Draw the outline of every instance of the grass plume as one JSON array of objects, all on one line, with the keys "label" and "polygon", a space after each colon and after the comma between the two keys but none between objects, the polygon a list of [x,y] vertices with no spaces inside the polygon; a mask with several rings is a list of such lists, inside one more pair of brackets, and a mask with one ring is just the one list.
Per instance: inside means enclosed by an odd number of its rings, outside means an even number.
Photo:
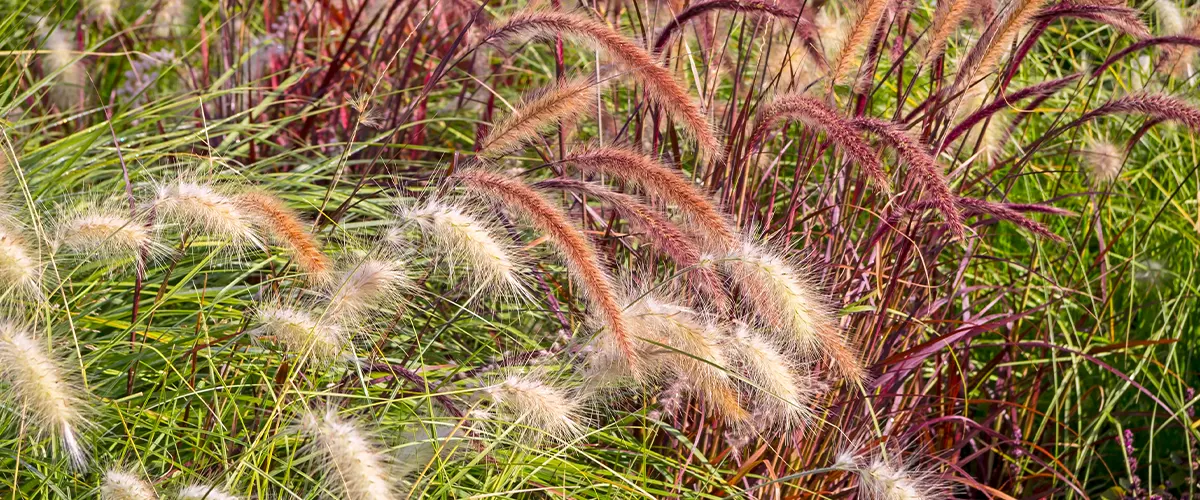
[{"label": "grass plume", "polygon": [[11,401],[22,421],[30,425],[41,434],[52,436],[59,441],[73,468],[82,469],[87,463],[87,452],[80,440],[80,428],[85,424],[83,403],[78,390],[68,377],[68,373],[54,355],[45,348],[45,342],[25,328],[11,321],[2,321],[0,325],[0,376],[8,385],[6,396]]},{"label": "grass plume", "polygon": [[219,487],[200,484],[193,484],[180,489],[176,496],[177,500],[239,500],[239,497],[230,494]]},{"label": "grass plume", "polygon": [[486,394],[492,399],[500,412],[509,420],[559,439],[569,439],[578,436],[584,432],[585,428],[581,422],[582,406],[581,398],[568,390],[553,386],[540,376],[529,374],[511,374],[485,389]]},{"label": "grass plume", "polygon": [[151,485],[132,472],[112,468],[104,473],[100,491],[101,500],[157,500],[159,496]]},{"label": "grass plume", "polygon": [[860,118],[853,121],[854,125],[861,130],[877,135],[890,147],[894,149],[901,160],[907,164],[915,174],[915,178],[925,194],[941,213],[952,233],[958,235],[963,231],[962,217],[955,203],[955,197],[936,160],[930,153],[927,146],[918,142],[896,124],[873,118]]},{"label": "grass plume", "polygon": [[830,76],[833,83],[840,81],[860,60],[866,44],[874,36],[891,0],[864,0],[860,5],[855,19],[845,40],[841,45],[839,55],[832,66]]},{"label": "grass plume", "polygon": [[820,99],[800,93],[789,93],[775,98],[759,110],[749,141],[748,151],[755,151],[762,143],[771,128],[787,120],[795,120],[814,130],[824,132],[832,143],[864,170],[869,181],[877,188],[885,192],[891,192],[887,176],[878,157],[871,146],[866,142],[857,130],[853,123]]},{"label": "grass plume", "polygon": [[555,124],[570,121],[587,111],[588,107],[593,101],[594,90],[598,86],[592,79],[582,77],[557,82],[541,90],[530,93],[522,101],[509,115],[495,125],[481,142],[478,154],[483,157],[492,157],[501,156],[519,147],[524,143]]},{"label": "grass plume", "polygon": [[290,353],[322,363],[330,362],[345,354],[349,347],[349,335],[341,325],[328,319],[319,320],[307,309],[286,307],[276,304],[261,304],[254,316],[258,327],[251,332],[257,337],[270,337],[277,344],[283,347]]},{"label": "grass plume", "polygon": [[727,298],[719,278],[711,268],[701,264],[702,251],[676,226],[654,209],[633,196],[611,190],[603,185],[571,179],[558,178],[541,181],[535,184],[535,188],[549,190],[562,190],[601,200],[608,205],[640,231],[643,237],[687,271],[696,289],[702,293],[709,302],[722,309],[727,308]]},{"label": "grass plume", "polygon": [[477,170],[455,173],[453,178],[472,191],[501,204],[510,211],[523,217],[546,236],[562,254],[571,274],[586,293],[588,300],[604,319],[608,330],[633,371],[637,372],[637,358],[615,294],[611,278],[602,266],[601,260],[594,247],[582,233],[569,223],[564,213],[528,186],[515,179]]},{"label": "grass plume", "polygon": [[807,19],[799,18],[797,13],[774,3],[758,0],[705,0],[691,5],[687,8],[679,12],[671,22],[661,30],[653,45],[653,54],[661,54],[673,36],[681,30],[685,24],[708,13],[718,11],[727,11],[751,14],[764,14],[779,18],[783,21],[789,23],[795,23],[802,34],[806,35],[814,29]]},{"label": "grass plume", "polygon": [[188,231],[194,231],[217,240],[229,242],[236,247],[249,244],[258,245],[260,241],[250,213],[237,202],[236,198],[228,194],[225,188],[211,183],[193,180],[184,175],[175,180],[158,185],[151,206],[157,219],[165,223],[173,223],[178,224]]},{"label": "grass plume", "polygon": [[49,94],[50,101],[63,111],[75,109],[84,105],[83,98],[87,83],[87,73],[84,64],[76,57],[75,46],[69,32],[59,28],[44,28],[42,48],[45,52],[41,57],[41,67],[45,76],[52,78]]},{"label": "grass plume", "polygon": [[396,498],[392,465],[375,440],[356,422],[338,416],[335,409],[331,408],[323,412],[307,411],[300,416],[298,426],[301,433],[309,439],[308,451],[315,456],[327,484],[347,500],[388,500]]},{"label": "grass plume", "polygon": [[42,264],[27,245],[24,238],[15,230],[0,223],[0,295],[11,294],[18,296],[37,298],[42,297],[41,283],[42,273]]},{"label": "grass plume", "polygon": [[343,265],[338,275],[328,286],[329,306],[326,314],[334,318],[351,317],[363,317],[380,307],[388,306],[403,305],[404,301],[403,291],[410,288],[411,284],[402,263],[396,259],[380,256],[349,262]]},{"label": "grass plume", "polygon": [[658,64],[650,53],[632,40],[610,27],[596,20],[578,14],[552,11],[531,11],[516,14],[494,29],[485,37],[485,41],[496,42],[520,35],[527,35],[552,38],[556,34],[594,46],[603,51],[627,70],[645,88],[649,98],[677,120],[697,142],[700,150],[708,157],[717,160],[723,159],[723,150],[714,128],[696,103],[668,69]]},{"label": "grass plume", "polygon": [[692,183],[686,179],[676,170],[670,168],[654,157],[625,148],[615,147],[601,147],[584,150],[562,160],[585,173],[610,175],[641,188],[651,199],[676,205],[688,215],[691,221],[702,226],[703,230],[698,233],[705,247],[713,251],[723,251],[736,241],[737,232],[713,202]]},{"label": "grass plume", "polygon": [[830,306],[810,280],[804,278],[800,270],[785,258],[767,250],[755,243],[746,243],[722,261],[735,284],[741,289],[744,298],[761,321],[769,327],[778,330],[785,345],[794,346],[807,355],[817,355],[829,359],[832,370],[853,381],[862,381],[865,377],[864,369],[854,351],[842,337]]},{"label": "grass plume", "polygon": [[625,310],[630,324],[638,336],[666,347],[653,346],[648,348],[657,353],[649,362],[655,364],[665,377],[678,383],[715,408],[727,422],[741,422],[749,416],[739,401],[738,392],[729,372],[730,363],[724,349],[724,335],[714,323],[704,318],[694,310],[658,298],[652,295],[646,295]]},{"label": "grass plume", "polygon": [[1049,0],[1014,0],[1008,9],[1002,13],[1000,18],[987,27],[959,65],[954,80],[945,95],[953,96],[975,84],[978,78],[995,70],[1000,61],[1007,52],[1022,28],[1029,24]]},{"label": "grass plume", "polygon": [[275,195],[262,191],[252,191],[236,195],[235,202],[244,207],[253,215],[254,222],[266,233],[270,235],[280,244],[289,249],[296,264],[302,270],[314,281],[325,281],[332,270],[330,259],[321,249],[316,239],[296,213]]},{"label": "grass plume", "polygon": [[414,222],[421,232],[440,254],[451,270],[460,263],[468,267],[473,289],[485,289],[488,295],[501,294],[528,298],[528,288],[520,272],[521,258],[513,245],[502,236],[497,224],[472,210],[457,203],[437,200],[431,200],[421,205],[402,209],[398,215],[401,220]]},{"label": "grass plume", "polygon": [[143,222],[131,219],[128,215],[93,206],[86,206],[80,209],[69,212],[58,222],[55,242],[61,247],[75,253],[98,258],[105,261],[130,259],[143,266],[143,254],[150,256],[161,254],[164,250],[163,246],[155,240],[155,236],[151,228]]},{"label": "grass plume", "polygon": [[922,65],[926,64],[943,54],[948,40],[955,31],[962,23],[968,13],[971,2],[967,0],[950,0],[937,2],[930,26],[925,36],[928,41]]},{"label": "grass plume", "polygon": [[786,349],[742,323],[735,327],[730,344],[730,356],[745,378],[752,383],[752,400],[756,419],[760,427],[774,427],[784,430],[788,430],[808,425],[815,421],[816,411],[813,400],[819,384],[790,358]]}]

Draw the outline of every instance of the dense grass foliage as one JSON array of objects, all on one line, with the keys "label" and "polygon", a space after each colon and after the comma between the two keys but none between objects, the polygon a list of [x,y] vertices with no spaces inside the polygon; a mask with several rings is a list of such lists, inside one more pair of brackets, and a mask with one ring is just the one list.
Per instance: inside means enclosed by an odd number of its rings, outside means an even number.
[{"label": "dense grass foliage", "polygon": [[477,3],[464,0],[370,0],[240,3],[200,0],[32,2],[4,2],[0,30],[0,498],[818,498],[1191,498],[1200,464],[1194,368],[1200,248],[1200,111],[1194,99],[1200,12],[1171,0],[1125,4],[1104,0],[611,1],[582,4]]}]

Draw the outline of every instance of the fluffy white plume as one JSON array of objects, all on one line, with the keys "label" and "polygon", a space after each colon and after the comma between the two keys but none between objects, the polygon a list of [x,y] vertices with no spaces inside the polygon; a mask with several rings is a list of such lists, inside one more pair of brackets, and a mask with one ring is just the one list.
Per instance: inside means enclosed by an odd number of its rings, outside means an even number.
[{"label": "fluffy white plume", "polygon": [[66,371],[41,339],[20,325],[7,321],[0,321],[0,378],[6,382],[8,387],[5,395],[12,401],[21,419],[42,434],[54,436],[60,443],[74,467],[81,468],[87,463],[87,453],[83,444],[79,442],[79,429],[84,424],[83,413],[83,402],[76,387],[70,382]]},{"label": "fluffy white plume", "polygon": [[343,498],[350,500],[385,500],[395,498],[392,469],[392,464],[380,450],[380,446],[353,421],[339,417],[333,409],[322,412],[309,411],[300,416],[299,427],[301,432],[310,439],[308,450],[318,457],[326,480],[334,490],[341,492]]}]

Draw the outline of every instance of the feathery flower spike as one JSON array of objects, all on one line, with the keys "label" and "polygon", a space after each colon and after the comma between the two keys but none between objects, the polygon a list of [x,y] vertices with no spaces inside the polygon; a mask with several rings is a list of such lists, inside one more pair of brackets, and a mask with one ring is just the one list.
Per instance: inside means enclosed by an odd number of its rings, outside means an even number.
[{"label": "feathery flower spike", "polygon": [[299,418],[299,430],[310,439],[308,450],[319,458],[326,481],[347,500],[387,500],[396,498],[393,483],[392,465],[372,437],[361,429],[359,423],[339,417],[332,408],[322,413],[307,411]]},{"label": "feathery flower spike", "polygon": [[239,497],[230,494],[218,487],[199,484],[193,484],[180,489],[176,496],[177,500],[239,500]]},{"label": "feathery flower spike", "polygon": [[559,82],[541,90],[530,93],[507,117],[496,123],[481,143],[478,155],[484,157],[496,157],[510,152],[555,124],[571,121],[586,112],[594,99],[594,90],[598,85],[589,78],[577,78]]},{"label": "feathery flower spike", "polygon": [[276,240],[290,250],[298,267],[305,272],[315,281],[326,281],[332,269],[329,257],[323,253],[318,242],[296,213],[277,197],[261,190],[237,195],[235,201],[249,210],[254,216],[253,220]]},{"label": "feathery flower spike", "polygon": [[604,319],[608,330],[624,355],[632,371],[638,372],[637,354],[633,347],[616,297],[611,278],[601,265],[600,257],[589,240],[569,222],[565,214],[534,190],[518,180],[479,170],[458,172],[452,177],[472,191],[498,202],[510,211],[523,217],[544,234],[561,252],[571,274],[586,292],[588,300]]},{"label": "feathery flower spike", "polygon": [[73,467],[81,469],[87,464],[87,453],[79,438],[79,431],[85,422],[83,418],[83,403],[76,389],[68,380],[67,372],[45,347],[42,340],[14,322],[0,322],[0,378],[8,383],[7,395],[17,409],[18,414],[41,433],[52,435],[59,440]]},{"label": "feathery flower spike", "polygon": [[36,259],[17,232],[0,224],[0,296],[13,291],[20,296],[42,298],[41,285],[42,267],[40,262]]},{"label": "feathery flower spike", "polygon": [[319,321],[308,310],[291,308],[270,304],[264,304],[257,310],[256,319],[259,326],[253,333],[257,336],[270,336],[277,343],[292,353],[308,357],[320,363],[332,361],[348,349],[349,335],[341,325],[327,318]]},{"label": "feathery flower spike", "polygon": [[683,177],[679,172],[668,167],[653,157],[628,149],[616,147],[605,147],[585,150],[567,157],[562,161],[588,173],[610,175],[640,187],[651,199],[674,204],[686,213],[692,221],[702,226],[704,230],[699,232],[705,246],[709,251],[723,252],[735,243],[737,231],[715,205],[692,183]]},{"label": "feathery flower spike", "polygon": [[491,292],[526,298],[529,292],[519,272],[520,260],[512,244],[501,236],[496,224],[464,207],[451,202],[431,200],[422,205],[400,210],[399,217],[403,220],[414,222],[421,232],[440,253],[452,270],[456,264],[462,263],[468,267],[474,289],[483,289]]},{"label": "feathery flower spike", "polygon": [[334,318],[345,317],[361,317],[369,315],[376,308],[387,305],[403,305],[404,301],[403,291],[410,287],[410,281],[401,262],[393,259],[378,257],[353,261],[345,264],[339,276],[328,285],[329,306],[326,314]]},{"label": "feathery flower spike", "polygon": [[185,178],[180,178],[174,181],[157,186],[152,206],[157,218],[166,222],[180,224],[186,228],[238,246],[249,244],[259,245],[259,239],[250,213],[232,197],[228,195],[219,187],[210,183],[193,181]]},{"label": "feathery flower spike", "polygon": [[722,160],[723,150],[714,128],[696,103],[668,69],[658,64],[649,52],[616,30],[596,20],[576,14],[553,11],[535,11],[516,14],[485,36],[484,42],[505,40],[521,34],[546,37],[558,34],[602,49],[613,59],[625,67],[640,84],[644,86],[649,97],[685,127],[688,132],[697,140],[700,150],[714,160]]},{"label": "feathery flower spike", "polygon": [[539,377],[533,375],[515,374],[506,377],[498,383],[488,387],[486,391],[507,418],[560,439],[568,439],[582,434],[585,429],[580,422],[581,404],[578,397],[569,391],[552,386]]},{"label": "feathery flower spike", "polygon": [[132,473],[120,470],[109,470],[104,475],[100,491],[101,499],[106,500],[155,500],[159,498],[152,486]]},{"label": "feathery flower spike", "polygon": [[755,312],[766,325],[779,330],[783,336],[780,340],[808,355],[818,354],[828,358],[834,370],[852,381],[860,381],[866,376],[857,355],[842,336],[829,305],[818,293],[815,285],[802,277],[799,270],[783,257],[768,251],[754,243],[748,242],[723,261],[732,279],[742,290],[745,298],[754,306]]}]

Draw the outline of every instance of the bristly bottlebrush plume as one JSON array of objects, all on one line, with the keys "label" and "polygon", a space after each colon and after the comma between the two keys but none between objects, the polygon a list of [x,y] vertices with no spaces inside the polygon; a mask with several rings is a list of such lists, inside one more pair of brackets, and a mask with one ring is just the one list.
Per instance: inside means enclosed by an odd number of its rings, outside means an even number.
[{"label": "bristly bottlebrush plume", "polygon": [[255,316],[258,327],[251,332],[256,338],[268,337],[291,353],[321,363],[330,362],[349,351],[349,334],[343,326],[329,318],[319,318],[310,311],[314,308],[291,308],[276,304],[264,304],[259,306]]},{"label": "bristly bottlebrush plume", "polygon": [[702,153],[715,160],[720,160],[724,153],[714,128],[696,103],[668,69],[658,64],[649,52],[612,28],[596,20],[577,14],[549,11],[533,11],[512,16],[508,21],[491,31],[485,38],[485,42],[505,40],[521,34],[543,37],[551,37],[558,35],[592,45],[605,52],[627,70],[644,87],[650,99],[659,105],[682,125],[696,140]]},{"label": "bristly bottlebrush plume", "polygon": [[1117,2],[1110,0],[1068,0],[1042,9],[1034,18],[1043,26],[1055,20],[1067,18],[1084,19],[1106,24],[1121,32],[1138,39],[1144,39],[1152,36],[1148,28],[1140,18],[1140,12],[1135,9],[1125,6],[1123,1]]},{"label": "bristly bottlebrush plume", "polygon": [[325,315],[335,318],[361,318],[371,315],[372,311],[378,311],[380,307],[402,307],[405,302],[403,292],[412,286],[404,266],[398,259],[383,255],[348,261],[343,265],[339,275],[328,286],[329,305]]},{"label": "bristly bottlebrush plume", "polygon": [[897,155],[914,171],[917,182],[923,189],[923,194],[936,204],[952,233],[958,235],[963,231],[962,217],[955,204],[955,197],[936,160],[930,153],[928,147],[920,143],[894,123],[872,118],[854,119],[853,124],[860,130],[875,134],[896,151]]},{"label": "bristly bottlebrush plume", "polygon": [[341,497],[350,500],[384,500],[396,498],[394,482],[393,465],[372,436],[362,429],[357,422],[339,417],[334,409],[330,408],[322,413],[307,411],[300,417],[298,426],[301,433],[309,439],[308,451],[317,456],[324,479],[332,489],[341,493]]},{"label": "bristly bottlebrush plume", "polygon": [[806,355],[819,355],[828,359],[833,370],[852,381],[859,382],[865,378],[865,373],[856,353],[842,336],[828,301],[818,293],[816,284],[802,276],[800,269],[783,257],[767,250],[755,243],[748,242],[722,260],[732,280],[742,291],[744,297],[760,320],[768,327],[779,331],[781,342],[788,346],[793,346]]},{"label": "bristly bottlebrush plume", "polygon": [[817,34],[818,53],[823,59],[822,64],[824,69],[829,69],[833,62],[842,51],[850,34],[851,28],[851,20],[844,16],[840,15],[830,8],[821,8],[814,17]]},{"label": "bristly bottlebrush plume", "polygon": [[522,432],[523,435],[537,438],[539,433],[559,439],[569,439],[582,435],[586,428],[581,422],[582,406],[581,397],[572,391],[551,385],[540,376],[528,374],[512,374],[485,389],[486,394],[493,400],[500,414],[507,419],[530,429],[530,432]]},{"label": "bristly bottlebrush plume", "polygon": [[730,364],[723,347],[724,335],[713,322],[702,317],[693,310],[646,294],[625,309],[627,322],[636,336],[664,346],[649,345],[645,348],[654,354],[647,357],[647,363],[655,366],[656,370],[674,381],[714,407],[729,422],[741,422],[749,416],[740,403],[736,386],[728,371]]},{"label": "bristly bottlebrush plume", "polygon": [[928,42],[922,66],[942,55],[949,39],[965,18],[971,4],[970,0],[944,0],[938,2],[925,38]]},{"label": "bristly bottlebrush plume", "polygon": [[102,500],[155,500],[159,498],[153,487],[133,473],[122,470],[113,469],[105,472],[100,489],[100,496]]},{"label": "bristly bottlebrush plume", "polygon": [[955,99],[961,92],[974,85],[979,77],[989,74],[994,70],[1003,56],[1009,51],[1013,41],[1023,27],[1027,25],[1049,0],[1014,0],[1009,9],[1000,15],[1000,19],[990,24],[971,48],[959,66],[954,82],[943,94]]},{"label": "bristly bottlebrush plume", "polygon": [[952,491],[937,474],[923,469],[915,464],[902,462],[893,451],[885,455],[878,453],[866,458],[854,456],[851,452],[841,452],[833,468],[854,472],[859,477],[859,493],[868,500],[937,500],[951,498]]},{"label": "bristly bottlebrush plume", "polygon": [[1124,162],[1125,155],[1123,150],[1117,146],[1107,141],[1095,141],[1080,152],[1081,158],[1084,165],[1088,170],[1093,183],[1100,184],[1111,182],[1119,176]]},{"label": "bristly bottlebrush plume", "polygon": [[735,327],[728,354],[745,378],[752,383],[754,417],[760,428],[777,428],[785,431],[810,424],[815,420],[816,410],[813,401],[822,385],[788,357],[785,349],[742,323]]},{"label": "bristly bottlebrush plume", "polygon": [[230,494],[218,487],[199,484],[190,485],[180,489],[176,496],[177,500],[239,500],[239,497]]},{"label": "bristly bottlebrush plume", "polygon": [[252,191],[237,195],[234,201],[247,209],[252,216],[252,221],[278,243],[289,249],[296,264],[303,271],[314,281],[322,282],[328,279],[332,269],[330,259],[321,249],[319,244],[307,226],[291,208],[275,195],[261,191]]},{"label": "bristly bottlebrush plume", "polygon": [[857,63],[867,43],[875,34],[891,0],[865,0],[861,4],[848,36],[842,46],[838,57],[832,66],[831,73],[831,83],[835,83],[847,74]]},{"label": "bristly bottlebrush plume", "polygon": [[527,95],[509,115],[495,125],[481,143],[478,154],[483,157],[501,156],[519,147],[527,141],[554,124],[568,122],[583,114],[594,101],[594,90],[598,85],[588,77],[561,81]]},{"label": "bristly bottlebrush plume", "polygon": [[708,197],[676,170],[670,168],[654,157],[631,150],[617,147],[606,147],[585,150],[567,157],[563,162],[574,166],[585,173],[610,175],[638,187],[653,200],[676,205],[695,223],[704,229],[697,233],[707,250],[715,252],[723,252],[736,242],[737,231]]},{"label": "bristly bottlebrush plume", "polygon": [[47,21],[43,20],[39,23],[42,27],[43,35],[42,49],[46,52],[41,57],[41,68],[44,75],[53,79],[49,93],[50,100],[61,110],[69,110],[82,106],[87,84],[87,74],[84,66],[77,56],[71,34],[67,31],[47,26]]},{"label": "bristly bottlebrush plume", "polygon": [[1154,0],[1153,6],[1158,16],[1159,32],[1165,35],[1179,35],[1186,31],[1187,21],[1179,7],[1174,0]]},{"label": "bristly bottlebrush plume", "polygon": [[87,451],[79,441],[79,432],[84,423],[84,402],[77,389],[69,380],[68,373],[52,353],[47,351],[44,341],[23,327],[10,321],[0,321],[0,378],[9,385],[5,395],[23,421],[42,434],[54,436],[61,444],[73,467],[82,469],[87,463]]},{"label": "bristly bottlebrush plume", "polygon": [[177,224],[190,232],[198,232],[222,242],[228,242],[236,247],[249,244],[260,245],[260,240],[254,226],[252,214],[221,186],[207,182],[193,180],[182,176],[174,180],[157,185],[151,206],[156,218],[165,223]]},{"label": "bristly bottlebrush plume", "polygon": [[751,152],[761,145],[770,129],[786,120],[795,120],[812,129],[824,132],[832,143],[842,150],[845,155],[859,165],[866,173],[870,182],[878,189],[889,193],[888,178],[874,149],[865,141],[852,122],[821,100],[801,93],[790,93],[778,97],[760,109],[747,148]]},{"label": "bristly bottlebrush plume", "polygon": [[155,240],[155,236],[150,226],[144,222],[130,217],[127,210],[121,210],[88,204],[69,211],[57,221],[55,244],[59,247],[90,259],[94,258],[104,261],[131,259],[139,266],[144,266],[144,258],[152,258],[165,252],[166,248]]},{"label": "bristly bottlebrush plume", "polygon": [[1071,123],[1055,130],[1065,130],[1096,118],[1116,114],[1127,114],[1134,113],[1143,114],[1158,120],[1177,122],[1195,131],[1200,131],[1200,110],[1186,100],[1172,96],[1159,94],[1135,94],[1114,99],[1082,115]]},{"label": "bristly bottlebrush plume", "polygon": [[[1158,15],[1160,32],[1165,35],[1173,37],[1195,37],[1200,34],[1200,17],[1194,16],[1185,16],[1177,4],[1172,0],[1155,0],[1154,5]],[[1179,78],[1190,78],[1195,70],[1195,64],[1196,46],[1189,44],[1177,44],[1164,47],[1160,61],[1156,64],[1156,68],[1164,69]]]},{"label": "bristly bottlebrush plume", "polygon": [[602,266],[600,258],[590,241],[570,223],[564,213],[530,187],[515,179],[477,170],[458,172],[452,178],[465,185],[469,190],[501,204],[510,211],[526,219],[552,242],[562,254],[570,273],[584,291],[592,306],[605,321],[606,333],[612,337],[634,372],[638,372],[638,361],[614,291],[612,280]]},{"label": "bristly bottlebrush plume", "polygon": [[43,297],[41,287],[42,265],[17,231],[0,223],[0,296],[18,296],[39,299]]},{"label": "bristly bottlebrush plume", "polygon": [[[1056,215],[1073,215],[1068,211],[1035,205],[1016,205],[990,202],[985,200],[967,197],[959,197],[958,202],[964,215],[968,217],[982,215],[987,215],[1016,224],[1040,236],[1057,241],[1062,241],[1062,237],[1052,232],[1045,226],[1023,215],[1022,210],[1034,211]],[[1032,207],[1040,207],[1039,209],[1027,210]]]},{"label": "bristly bottlebrush plume", "polygon": [[641,233],[642,237],[678,264],[693,279],[688,281],[698,291],[703,294],[707,302],[722,310],[728,307],[728,299],[719,276],[710,267],[702,265],[700,249],[677,227],[656,210],[630,195],[614,191],[600,184],[570,179],[557,178],[540,181],[533,186],[538,189],[562,190],[600,200],[612,208]]},{"label": "bristly bottlebrush plume", "polygon": [[[418,206],[400,209],[398,215],[401,220],[414,222],[424,236],[432,245],[452,271],[459,264],[466,266],[473,290],[482,290],[488,295],[499,294],[527,299],[530,293],[520,270],[522,261],[517,249],[502,234],[496,223],[473,210],[450,201],[431,200]],[[394,240],[400,237],[394,234],[388,238]]]}]

